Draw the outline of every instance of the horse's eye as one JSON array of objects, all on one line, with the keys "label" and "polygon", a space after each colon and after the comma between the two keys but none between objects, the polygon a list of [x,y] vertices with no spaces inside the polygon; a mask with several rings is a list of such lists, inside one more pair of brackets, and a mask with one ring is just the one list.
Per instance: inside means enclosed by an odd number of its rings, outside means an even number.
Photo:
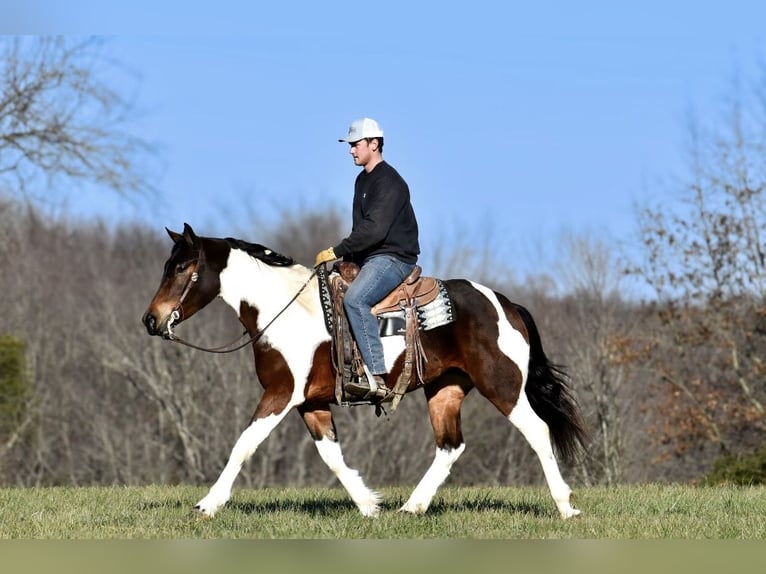
[{"label": "horse's eye", "polygon": [[184,262],[176,265],[176,274],[180,274],[184,272],[188,267],[189,266],[189,262]]}]

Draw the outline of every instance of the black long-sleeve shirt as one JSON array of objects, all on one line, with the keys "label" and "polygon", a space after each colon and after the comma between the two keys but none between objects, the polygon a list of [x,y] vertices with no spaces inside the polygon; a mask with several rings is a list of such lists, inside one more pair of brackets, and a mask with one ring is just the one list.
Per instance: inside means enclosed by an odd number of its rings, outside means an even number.
[{"label": "black long-sleeve shirt", "polygon": [[333,248],[336,256],[362,264],[365,259],[373,255],[386,254],[393,255],[405,262],[414,264],[420,252],[419,246],[417,221],[411,203],[408,185],[396,170],[384,161],[380,161],[369,174],[363,170],[356,178],[354,191],[352,229],[351,234]]}]

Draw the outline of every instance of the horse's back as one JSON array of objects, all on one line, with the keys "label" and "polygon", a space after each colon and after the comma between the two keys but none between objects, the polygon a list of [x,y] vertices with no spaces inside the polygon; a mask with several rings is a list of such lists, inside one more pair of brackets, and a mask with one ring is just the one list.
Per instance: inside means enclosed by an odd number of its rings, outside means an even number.
[{"label": "horse's back", "polygon": [[[496,323],[502,321],[508,321],[514,329],[520,332],[526,339],[527,335],[527,322],[524,314],[530,315],[528,311],[503,294],[477,282],[465,279],[449,279],[443,281],[452,303],[456,319],[461,320],[468,326],[486,326],[488,322]],[[498,315],[496,303],[499,304],[502,314]]]}]

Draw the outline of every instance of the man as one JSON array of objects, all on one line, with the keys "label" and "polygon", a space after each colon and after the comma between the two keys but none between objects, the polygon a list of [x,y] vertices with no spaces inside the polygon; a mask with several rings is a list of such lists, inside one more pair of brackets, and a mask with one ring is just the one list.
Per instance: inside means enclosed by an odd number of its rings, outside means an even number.
[{"label": "man", "polygon": [[364,362],[366,377],[357,383],[348,383],[345,388],[348,392],[365,397],[385,397],[389,391],[386,386],[387,369],[376,320],[370,309],[405,279],[415,266],[419,254],[418,227],[411,201],[408,185],[398,172],[382,158],[384,140],[383,133],[375,119],[363,118],[352,122],[346,135],[337,141],[348,143],[355,164],[363,168],[356,178],[354,187],[352,232],[336,245],[317,253],[314,266],[340,258],[360,264],[360,272],[351,284],[344,298],[344,306],[352,332]]}]

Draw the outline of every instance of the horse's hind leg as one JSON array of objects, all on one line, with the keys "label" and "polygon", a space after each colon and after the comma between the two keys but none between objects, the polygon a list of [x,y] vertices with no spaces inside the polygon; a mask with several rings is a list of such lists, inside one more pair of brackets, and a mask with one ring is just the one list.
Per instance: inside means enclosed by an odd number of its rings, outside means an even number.
[{"label": "horse's hind leg", "polygon": [[511,423],[515,425],[526,439],[539,458],[550,492],[563,519],[579,515],[580,511],[573,508],[570,503],[571,490],[562,477],[552,449],[549,427],[533,410],[524,392],[522,392],[516,404],[508,417]]},{"label": "horse's hind leg", "polygon": [[315,410],[299,410],[302,417],[314,441],[320,456],[348,492],[351,498],[364,516],[376,516],[380,513],[379,505],[381,498],[380,494],[368,488],[357,471],[346,465],[336,434],[335,425],[329,407]]},{"label": "horse's hind leg", "polygon": [[[497,323],[497,346],[492,350],[488,349],[488,358],[478,362],[472,376],[477,389],[482,394],[513,424],[519,429],[539,458],[552,496],[562,517],[566,518],[577,515],[581,512],[572,508],[569,502],[571,491],[563,479],[553,452],[549,427],[535,412],[529,403],[523,383],[524,376],[518,366],[530,364],[530,350],[528,342],[523,338],[519,328],[523,322],[507,299],[499,300],[496,294],[485,287],[473,283],[476,289],[483,293],[495,309],[496,316],[501,318]],[[537,351],[542,355],[542,348]]]},{"label": "horse's hind leg", "polygon": [[468,387],[461,386],[465,380],[459,373],[448,373],[435,383],[436,387],[425,387],[430,417],[436,444],[436,450],[433,462],[407,501],[400,510],[412,513],[425,513],[438,489],[450,474],[451,468],[465,449],[460,422],[460,409]]}]

